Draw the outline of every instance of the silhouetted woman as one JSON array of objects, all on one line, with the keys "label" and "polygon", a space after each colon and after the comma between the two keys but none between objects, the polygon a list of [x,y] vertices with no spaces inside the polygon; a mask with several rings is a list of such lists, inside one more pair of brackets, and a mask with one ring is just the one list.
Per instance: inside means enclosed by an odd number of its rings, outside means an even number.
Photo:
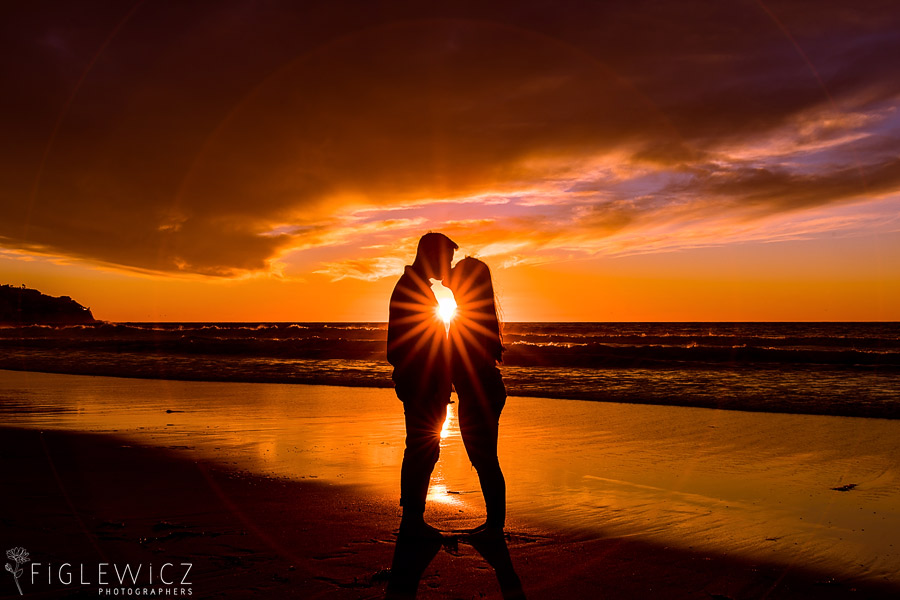
[{"label": "silhouetted woman", "polygon": [[497,363],[501,361],[504,349],[501,342],[500,328],[490,271],[486,264],[478,259],[466,257],[454,267],[449,278],[449,284],[457,303],[457,312],[449,330],[452,358],[452,379],[459,398],[458,415],[462,438],[469,457],[478,474],[486,505],[487,521],[473,531],[503,532],[506,514],[506,486],[497,455],[499,418],[506,399],[506,392]]}]

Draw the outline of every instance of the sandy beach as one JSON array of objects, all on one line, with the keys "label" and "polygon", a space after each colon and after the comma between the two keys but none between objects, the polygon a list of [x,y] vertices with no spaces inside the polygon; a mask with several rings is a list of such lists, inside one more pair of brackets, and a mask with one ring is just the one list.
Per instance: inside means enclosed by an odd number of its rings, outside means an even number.
[{"label": "sandy beach", "polygon": [[[4,549],[23,546],[39,566],[32,582],[28,562],[22,582],[28,597],[98,597],[98,563],[165,566],[169,580],[189,563],[190,595],[203,598],[309,597],[382,598],[395,559],[399,462],[402,451],[402,410],[390,390],[288,385],[152,381],[1,371],[3,488],[2,515]],[[480,547],[452,537],[443,547],[414,549],[424,562],[418,589],[421,598],[501,597],[501,585],[490,564],[509,558],[528,598],[798,598],[895,597],[900,591],[898,568],[900,423],[890,420],[784,415],[511,397],[501,421],[500,457],[510,487],[508,537],[500,547]],[[471,527],[484,518],[476,476],[466,461],[451,412],[426,518],[446,531]],[[19,597],[11,574],[3,572],[1,597]],[[66,586],[58,568],[65,563],[83,566]]]}]

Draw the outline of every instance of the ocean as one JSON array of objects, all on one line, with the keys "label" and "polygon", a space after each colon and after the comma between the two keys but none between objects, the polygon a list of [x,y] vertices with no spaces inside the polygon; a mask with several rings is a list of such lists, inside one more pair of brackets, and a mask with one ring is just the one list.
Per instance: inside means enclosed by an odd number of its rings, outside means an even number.
[{"label": "ocean", "polygon": [[[510,396],[520,396],[716,408],[734,410],[888,418],[900,418],[900,323],[505,323],[503,332],[506,351],[501,369]],[[107,323],[98,325],[9,327],[0,329],[0,369],[177,380],[294,383],[368,387],[391,387],[391,368],[385,358],[386,323]]]}]

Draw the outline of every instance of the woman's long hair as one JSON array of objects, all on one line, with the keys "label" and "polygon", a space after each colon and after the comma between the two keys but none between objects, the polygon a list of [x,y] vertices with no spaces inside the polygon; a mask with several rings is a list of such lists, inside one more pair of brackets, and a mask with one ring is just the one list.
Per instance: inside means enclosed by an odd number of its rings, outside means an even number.
[{"label": "woman's long hair", "polygon": [[453,270],[449,286],[453,292],[457,303],[457,310],[454,325],[460,332],[461,341],[470,346],[479,347],[484,354],[498,361],[502,361],[503,346],[499,314],[489,267],[481,260],[471,257],[466,257],[458,262]]}]

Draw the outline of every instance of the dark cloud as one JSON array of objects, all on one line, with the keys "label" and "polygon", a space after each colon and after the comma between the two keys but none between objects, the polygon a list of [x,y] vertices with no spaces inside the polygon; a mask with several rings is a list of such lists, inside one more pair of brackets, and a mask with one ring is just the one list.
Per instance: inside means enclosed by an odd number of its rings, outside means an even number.
[{"label": "dark cloud", "polygon": [[[23,3],[2,21],[0,127],[3,132],[0,240],[7,247],[37,250],[141,269],[225,275],[261,270],[284,249],[328,239],[320,230],[345,208],[382,206],[516,190],[565,178],[572,192],[604,186],[579,170],[596,158],[623,152],[624,160],[694,173],[685,194],[707,194],[763,204],[770,210],[788,210],[859,196],[849,164],[838,164],[832,174],[804,174],[772,165],[708,167],[718,148],[779,130],[807,111],[853,101],[856,111],[892,100],[900,91],[896,56],[900,47],[897,11],[888,3],[727,3],[719,2],[539,3],[293,3],[272,1],[176,3]],[[608,233],[641,222],[641,203],[605,207],[585,221]],[[896,165],[861,156],[870,191],[897,189]],[[664,193],[653,200],[654,212],[671,197]]]},{"label": "dark cloud", "polygon": [[900,189],[900,159],[894,157],[879,164],[867,165],[865,169],[853,166],[836,169],[824,173],[802,174],[782,168],[749,167],[724,170],[714,167],[698,172],[688,184],[679,186],[681,191],[688,189],[693,193],[708,197],[719,198],[742,209],[747,213],[763,216],[856,199],[862,196],[876,197]]}]

